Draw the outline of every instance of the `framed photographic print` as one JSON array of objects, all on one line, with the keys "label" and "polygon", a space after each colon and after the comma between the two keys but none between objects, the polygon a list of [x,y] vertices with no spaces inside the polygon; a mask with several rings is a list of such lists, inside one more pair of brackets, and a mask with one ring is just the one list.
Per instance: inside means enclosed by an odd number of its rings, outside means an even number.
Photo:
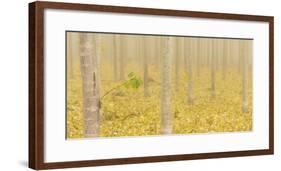
[{"label": "framed photographic print", "polygon": [[274,89],[273,85],[274,19],[270,16],[262,16],[173,10],[81,4],[50,2],[34,2],[29,4],[29,167],[35,169],[47,169],[155,162],[273,154],[273,111]]}]

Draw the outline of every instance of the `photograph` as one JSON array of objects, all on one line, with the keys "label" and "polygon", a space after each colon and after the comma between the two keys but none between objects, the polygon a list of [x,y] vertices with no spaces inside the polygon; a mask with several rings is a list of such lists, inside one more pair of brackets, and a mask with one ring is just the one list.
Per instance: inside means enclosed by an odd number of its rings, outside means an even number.
[{"label": "photograph", "polygon": [[208,37],[172,35],[157,35],[122,33],[88,32],[76,31],[66,31],[66,139],[124,137],[181,135],[192,134],[219,134],[231,132],[250,132],[253,128],[253,118],[252,114],[253,98],[253,39],[226,37]]},{"label": "photograph", "polygon": [[87,167],[176,161],[266,155],[274,155],[274,70],[274,15],[253,15],[258,13],[240,10],[241,13],[227,13],[223,11],[198,11],[193,7],[174,9],[170,6],[162,7],[111,5],[36,1],[29,4],[29,16],[28,107],[28,142],[29,146],[28,167],[37,170]]}]

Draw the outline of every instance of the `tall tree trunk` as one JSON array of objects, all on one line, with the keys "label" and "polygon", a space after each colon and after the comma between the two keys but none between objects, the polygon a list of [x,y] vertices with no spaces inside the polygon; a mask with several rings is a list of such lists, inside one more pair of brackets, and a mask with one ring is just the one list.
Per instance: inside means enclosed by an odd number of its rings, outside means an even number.
[{"label": "tall tree trunk", "polygon": [[100,125],[100,117],[102,112],[101,107],[100,94],[101,96],[101,64],[100,59],[101,53],[100,48],[100,44],[102,44],[101,39],[102,38],[98,35],[94,35],[96,36],[93,36],[93,51],[94,49],[93,56],[94,66],[93,70],[94,72],[93,77],[94,89],[93,87],[94,93],[95,97],[96,95],[97,102],[96,102],[99,109],[99,114],[97,115],[98,119],[97,118],[99,127]]},{"label": "tall tree trunk", "polygon": [[209,52],[211,56],[211,97],[214,98],[216,97],[216,89],[215,85],[216,79],[216,68],[215,63],[216,65],[217,45],[217,40],[213,39],[211,41],[211,45],[210,52]]},{"label": "tall tree trunk", "polygon": [[240,45],[241,47],[240,42],[239,40],[234,41],[236,42],[236,56],[238,59],[237,63],[238,69],[239,74],[241,74],[242,69],[243,65],[242,67],[242,59],[241,58],[242,54],[241,56]]},{"label": "tall tree trunk", "polygon": [[190,54],[189,41],[188,42],[189,38],[183,38],[183,54],[184,62],[183,60],[184,64],[184,71],[187,75],[188,73],[188,69],[187,71],[188,66],[188,62],[187,58],[188,56],[186,55]]},{"label": "tall tree trunk", "polygon": [[66,56],[68,56],[67,60],[68,58],[68,63],[69,65],[68,70],[67,68],[69,74],[69,78],[72,79],[74,78],[74,74],[73,72],[74,68],[73,66],[74,50],[75,46],[74,45],[73,33],[68,33],[68,37],[67,46],[68,55]]},{"label": "tall tree trunk", "polygon": [[143,45],[143,49],[144,53],[143,58],[143,71],[144,87],[144,95],[145,97],[149,96],[148,83],[149,85],[148,80],[148,59],[149,51],[147,47],[148,40],[147,42],[148,37],[144,37],[142,41]]},{"label": "tall tree trunk", "polygon": [[[136,37],[136,41],[137,57],[137,62],[138,64],[142,64],[143,53],[142,42],[142,36],[138,36]],[[143,68],[142,65],[138,65],[138,69],[139,73],[142,73]]]},{"label": "tall tree trunk", "polygon": [[161,53],[161,44],[160,46],[161,40],[159,36],[156,36],[155,38],[156,56],[157,61],[156,64],[156,71],[158,72],[160,67],[160,63]]},{"label": "tall tree trunk", "polygon": [[[97,137],[99,133],[99,120],[100,108],[99,85],[99,69],[98,64],[99,66],[98,53],[99,55],[97,44],[98,46],[98,42],[94,42],[93,37],[88,33],[80,33],[80,58],[82,78],[83,96],[83,108],[84,130],[84,137]],[[90,65],[94,63],[94,66]]]},{"label": "tall tree trunk", "polygon": [[172,132],[172,122],[171,103],[171,62],[172,46],[172,42],[171,37],[167,37],[165,41],[165,46],[164,50],[165,50],[163,58],[162,69],[162,82],[161,87],[162,85],[161,92],[161,134],[171,134]]},{"label": "tall tree trunk", "polygon": [[119,57],[120,64],[119,62],[120,65],[119,66],[119,78],[120,80],[124,80],[125,69],[124,60],[126,56],[127,49],[126,48],[126,38],[124,35],[119,37],[120,51],[119,50],[120,57],[119,55],[120,59]]},{"label": "tall tree trunk", "polygon": [[195,41],[196,39],[194,50],[196,55],[197,61],[197,76],[200,76],[201,59],[201,51],[200,53],[201,49],[201,38],[196,38]]},{"label": "tall tree trunk", "polygon": [[[158,73],[159,73],[158,77],[161,78],[161,77],[162,72],[161,74],[162,67],[162,61],[164,54],[164,42],[165,38],[160,36],[158,38]],[[160,79],[159,81],[161,81]]]},{"label": "tall tree trunk", "polygon": [[223,57],[222,51],[223,43],[222,45],[222,40],[220,39],[216,39],[216,50],[215,54],[216,52],[216,56],[215,59],[216,57],[216,62],[215,64],[216,68],[216,72],[218,71],[219,74],[219,70],[222,69],[222,55]]},{"label": "tall tree trunk", "polygon": [[223,67],[222,76],[223,80],[225,80],[227,71],[227,63],[229,51],[229,40],[225,39],[224,41],[223,39],[223,54],[222,59],[223,57],[222,61],[223,63]]},{"label": "tall tree trunk", "polygon": [[194,103],[193,102],[193,89],[192,72],[192,67],[191,56],[190,49],[191,51],[190,44],[190,40],[189,38],[185,38],[184,41],[184,48],[185,48],[184,52],[184,56],[186,60],[186,63],[185,61],[187,68],[186,67],[188,79],[187,82],[187,102],[190,104]]},{"label": "tall tree trunk", "polygon": [[210,40],[208,37],[206,40],[205,38],[205,44],[206,58],[206,65],[208,69],[211,65],[210,58],[210,50],[209,46],[210,42],[209,44]]},{"label": "tall tree trunk", "polygon": [[207,47],[206,42],[207,44],[207,39],[205,38],[201,38],[201,61],[203,65],[204,69],[207,65],[208,67],[208,50],[205,48]]},{"label": "tall tree trunk", "polygon": [[248,62],[249,48],[250,48],[247,41],[240,41],[240,52],[241,56],[240,57],[242,61],[242,111],[245,112],[243,113],[248,112]]},{"label": "tall tree trunk", "polygon": [[113,50],[112,54],[113,60],[113,71],[112,69],[113,73],[113,80],[116,81],[118,80],[118,76],[117,73],[118,75],[117,64],[117,60],[118,56],[117,54],[118,50],[117,47],[118,49],[117,44],[118,40],[116,39],[118,39],[117,35],[113,35]]},{"label": "tall tree trunk", "polygon": [[175,53],[176,51],[175,56],[175,90],[178,91],[179,83],[179,73],[180,61],[181,51],[180,53],[181,47],[180,48],[181,44],[181,43],[178,37],[177,39],[176,37],[175,42]]},{"label": "tall tree trunk", "polygon": [[157,58],[156,43],[156,37],[154,36],[150,37],[149,38],[150,45],[149,43],[150,50],[149,51],[151,52],[150,55],[152,59],[150,60],[153,60],[153,66],[156,70],[157,66],[157,61],[158,63]]}]

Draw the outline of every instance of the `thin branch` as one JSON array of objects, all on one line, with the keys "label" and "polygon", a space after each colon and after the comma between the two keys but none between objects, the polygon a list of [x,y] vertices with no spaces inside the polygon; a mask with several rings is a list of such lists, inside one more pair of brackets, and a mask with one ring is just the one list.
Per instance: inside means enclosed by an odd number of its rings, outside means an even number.
[{"label": "thin branch", "polygon": [[129,80],[128,80],[123,83],[115,87],[114,87],[105,93],[101,98],[101,100],[107,95],[116,89],[117,89],[125,85]]}]

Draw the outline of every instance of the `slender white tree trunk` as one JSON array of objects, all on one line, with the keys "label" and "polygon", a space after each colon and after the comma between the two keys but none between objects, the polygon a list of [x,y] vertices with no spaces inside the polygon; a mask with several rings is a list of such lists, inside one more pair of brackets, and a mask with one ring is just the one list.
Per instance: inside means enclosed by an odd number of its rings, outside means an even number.
[{"label": "slender white tree trunk", "polygon": [[[137,36],[136,38],[136,42],[137,56],[137,62],[138,64],[142,64],[143,53],[142,44],[142,36]],[[143,69],[142,65],[138,65],[138,69],[139,73],[142,73],[142,69]]]},{"label": "slender white tree trunk", "polygon": [[211,97],[214,98],[216,97],[216,89],[215,85],[216,79],[216,63],[217,47],[217,40],[213,39],[211,41],[211,47],[209,52],[211,56]]},{"label": "slender white tree trunk", "polygon": [[242,54],[241,56],[240,45],[240,41],[238,40],[236,40],[236,52],[237,50],[236,54],[237,56],[236,57],[238,58],[237,65],[238,69],[237,67],[239,74],[241,74],[242,70],[243,65],[242,67],[242,59],[241,58]]},{"label": "slender white tree trunk", "polygon": [[161,92],[161,134],[171,134],[172,132],[172,122],[171,103],[171,62],[172,46],[172,42],[171,37],[167,37],[169,38],[166,38],[165,43],[164,53],[162,67],[162,82],[161,87],[162,85]]},{"label": "slender white tree trunk", "polygon": [[96,97],[97,102],[96,102],[99,109],[98,120],[97,118],[99,127],[100,125],[100,117],[102,112],[101,107],[101,103],[100,99],[102,87],[101,89],[101,73],[100,54],[101,53],[100,50],[101,38],[99,35],[94,35],[93,38],[94,44],[93,42],[94,56],[93,60],[94,62],[94,69],[93,67],[94,75],[93,73],[94,77],[93,79],[94,85],[94,94]]},{"label": "slender white tree trunk", "polygon": [[189,40],[188,38],[183,38],[183,54],[184,62],[183,60],[184,64],[184,68],[183,66],[184,70],[184,71],[187,75],[188,73],[187,66],[188,68],[187,54],[191,53],[190,52],[189,43],[188,39]]},{"label": "slender white tree trunk", "polygon": [[155,39],[156,46],[155,44],[156,48],[156,60],[157,58],[156,69],[158,73],[159,71],[160,65],[161,51],[161,47],[160,42],[161,44],[160,40],[161,41],[160,37],[156,36],[158,37],[155,37],[156,41]]},{"label": "slender white tree trunk", "polygon": [[113,35],[113,50],[112,55],[113,59],[112,63],[113,61],[113,71],[112,69],[113,73],[113,80],[116,81],[118,80],[118,76],[117,63],[118,54],[117,56],[118,49],[116,48],[118,48],[117,45],[118,40],[116,39],[118,39],[117,35]]},{"label": "slender white tree trunk", "polygon": [[190,104],[194,103],[193,102],[193,81],[192,74],[193,76],[192,69],[191,55],[190,51],[191,49],[190,46],[190,42],[189,38],[185,38],[184,42],[184,46],[185,48],[184,55],[186,60],[185,64],[186,62],[187,69],[186,67],[187,75],[187,102]]},{"label": "slender white tree trunk", "polygon": [[222,63],[223,61],[223,67],[222,76],[223,80],[225,80],[227,71],[227,63],[229,51],[229,40],[225,39],[224,41],[223,39],[223,54],[222,59],[223,57],[222,61],[223,59]]},{"label": "slender white tree trunk", "polygon": [[242,61],[241,60],[242,64],[242,110],[244,113],[248,112],[248,55],[250,55],[249,50],[250,47],[248,42],[246,41],[240,41],[240,51],[241,57],[240,57]]},{"label": "slender white tree trunk", "polygon": [[67,47],[68,55],[66,56],[68,56],[67,60],[68,58],[68,63],[69,67],[68,68],[69,78],[72,79],[74,78],[74,71],[73,73],[74,68],[73,65],[74,51],[75,45],[74,47],[73,33],[68,33],[68,38]]},{"label": "slender white tree trunk", "polygon": [[149,52],[147,46],[148,41],[146,40],[149,38],[145,37],[144,37],[142,41],[143,45],[143,49],[144,53],[143,58],[143,71],[144,87],[144,96],[147,96],[145,97],[149,96],[148,83],[148,58]]},{"label": "slender white tree trunk", "polygon": [[124,80],[125,73],[124,69],[125,70],[124,60],[126,56],[127,52],[126,45],[127,41],[126,43],[126,38],[123,34],[122,38],[120,35],[119,40],[119,46],[120,44],[119,48],[120,46],[119,55],[120,53],[119,60],[120,61],[119,65],[120,63],[119,68],[119,78],[120,80]]},{"label": "slender white tree trunk", "polygon": [[[99,51],[97,46],[98,44],[97,39],[93,41],[93,37],[88,33],[80,33],[80,58],[82,78],[83,90],[83,108],[84,130],[84,137],[97,137],[99,133],[99,120],[100,108],[99,85],[99,78],[100,80],[99,71],[99,59],[98,61]],[[91,65],[94,64],[94,66]]]},{"label": "slender white tree trunk", "polygon": [[149,38],[150,46],[149,44],[150,48],[150,53],[151,51],[150,55],[153,61],[153,64],[154,68],[157,68],[157,63],[158,63],[157,59],[158,61],[157,56],[157,51],[156,46],[157,48],[156,43],[156,39],[154,36]]},{"label": "slender white tree trunk", "polygon": [[181,49],[181,45],[180,38],[176,38],[175,41],[175,46],[176,44],[175,49],[176,53],[175,54],[175,90],[178,91],[179,85],[179,69],[180,65]]},{"label": "slender white tree trunk", "polygon": [[201,59],[201,38],[196,38],[195,41],[196,39],[195,45],[194,52],[195,50],[195,55],[197,59],[197,76],[200,76]]}]

